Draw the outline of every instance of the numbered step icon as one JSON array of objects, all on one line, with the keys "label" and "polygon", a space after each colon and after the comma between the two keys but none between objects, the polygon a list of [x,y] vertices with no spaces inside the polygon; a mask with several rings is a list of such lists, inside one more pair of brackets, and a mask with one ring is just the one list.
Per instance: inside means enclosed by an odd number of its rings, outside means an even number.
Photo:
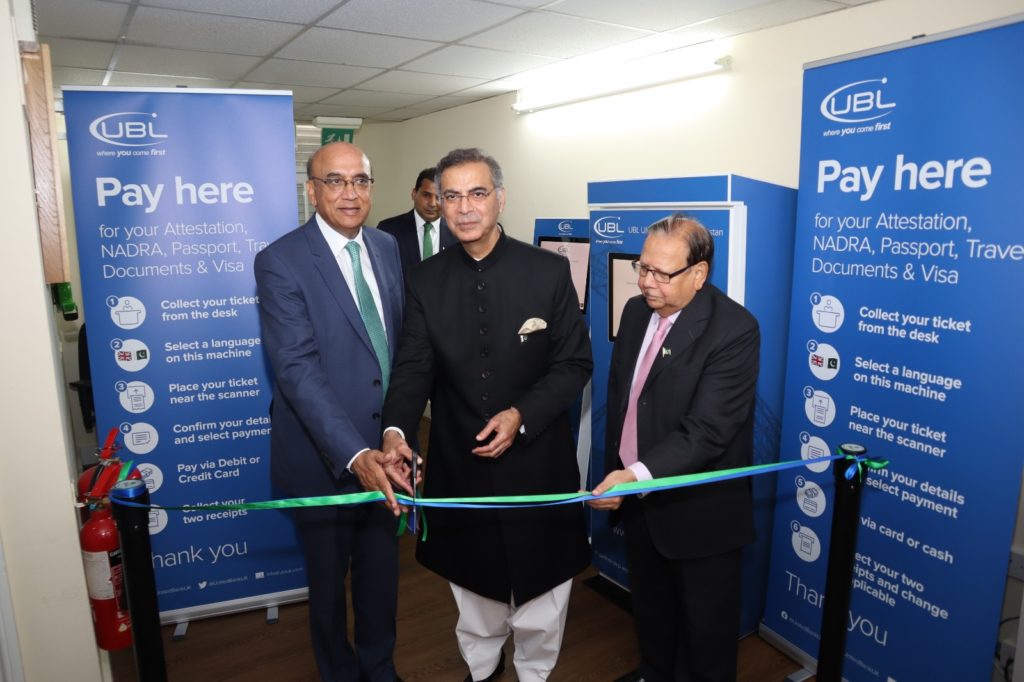
[{"label": "numbered step icon", "polygon": [[120,328],[128,330],[137,328],[142,325],[146,317],[146,309],[141,300],[131,296],[109,296],[106,300],[113,323]]},{"label": "numbered step icon", "polygon": [[829,295],[823,295],[816,292],[811,295],[812,313],[812,318],[816,328],[825,333],[834,333],[840,329],[844,320],[844,309],[842,303],[837,297]]}]

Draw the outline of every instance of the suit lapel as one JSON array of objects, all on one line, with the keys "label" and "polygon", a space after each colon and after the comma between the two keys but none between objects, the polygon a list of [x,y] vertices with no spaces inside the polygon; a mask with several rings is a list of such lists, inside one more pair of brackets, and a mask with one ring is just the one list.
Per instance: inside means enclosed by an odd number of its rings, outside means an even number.
[{"label": "suit lapel", "polygon": [[365,328],[361,315],[341,272],[335,256],[331,251],[318,226],[315,217],[304,226],[304,232],[307,238],[314,264],[332,296],[353,328],[371,353],[375,353]]},{"label": "suit lapel", "polygon": [[394,348],[396,344],[395,331],[393,321],[395,317],[395,303],[390,295],[394,288],[395,284],[390,270],[384,266],[380,251],[381,245],[376,238],[380,233],[372,233],[364,227],[363,232],[363,240],[366,245],[381,299],[389,348]]},{"label": "suit lapel", "polygon": [[711,297],[709,292],[702,290],[680,313],[662,345],[661,350],[653,363],[644,387],[644,391],[663,369],[683,357],[685,351],[704,331],[711,314]]}]

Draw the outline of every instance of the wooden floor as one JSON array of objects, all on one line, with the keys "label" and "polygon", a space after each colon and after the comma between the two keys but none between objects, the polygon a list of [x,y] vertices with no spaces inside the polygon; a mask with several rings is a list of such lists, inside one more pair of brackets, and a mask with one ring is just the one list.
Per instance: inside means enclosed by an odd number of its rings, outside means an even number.
[{"label": "wooden floor", "polygon": [[[164,628],[164,647],[169,682],[260,681],[287,682],[314,681],[318,679],[309,641],[307,609],[305,602],[281,607],[277,625],[266,625],[264,609],[191,622],[185,640],[171,641],[172,625]],[[400,546],[400,587],[395,660],[398,673],[407,682],[462,682],[468,671],[458,652],[454,631],[457,614],[448,583],[414,562],[414,538],[405,535]],[[583,582],[597,574],[591,568],[574,581],[565,636],[558,665],[549,680],[556,682],[612,680],[636,667],[639,658],[630,614]],[[780,681],[801,667],[754,635],[740,641],[739,682]],[[136,678],[131,650],[111,654],[115,682],[133,682]],[[500,681],[514,682],[516,677],[510,665]],[[512,642],[506,643],[506,652],[510,659]]]}]

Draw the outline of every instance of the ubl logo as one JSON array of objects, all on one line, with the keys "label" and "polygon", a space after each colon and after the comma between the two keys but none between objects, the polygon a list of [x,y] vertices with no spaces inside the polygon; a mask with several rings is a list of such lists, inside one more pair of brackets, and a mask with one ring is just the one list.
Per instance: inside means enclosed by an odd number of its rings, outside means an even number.
[{"label": "ubl logo", "polygon": [[623,233],[618,221],[622,219],[618,216],[605,216],[595,221],[593,225],[593,229],[599,236],[606,237],[612,237]]},{"label": "ubl logo", "polygon": [[895,102],[883,102],[883,96],[881,87],[870,85],[877,83],[884,85],[888,82],[886,78],[859,81],[844,85],[829,93],[821,102],[820,109],[822,115],[833,121],[847,123],[865,122],[889,115],[896,106]]},{"label": "ubl logo", "polygon": [[168,136],[157,132],[154,125],[157,114],[148,112],[117,112],[94,119],[89,127],[90,134],[97,139],[111,145],[131,147],[143,147],[161,144],[166,140]]}]

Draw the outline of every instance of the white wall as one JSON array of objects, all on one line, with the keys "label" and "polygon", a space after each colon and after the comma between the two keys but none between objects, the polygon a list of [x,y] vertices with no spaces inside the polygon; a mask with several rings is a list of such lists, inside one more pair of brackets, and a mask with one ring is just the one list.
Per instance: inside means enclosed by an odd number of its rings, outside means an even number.
[{"label": "white wall", "polygon": [[377,179],[371,223],[410,208],[409,191],[419,169],[433,164],[453,147],[480,146],[496,157],[505,171],[508,201],[502,222],[512,235],[530,240],[534,217],[586,216],[586,181],[640,177],[700,175],[729,172],[795,187],[798,173],[802,64],[906,40],[916,35],[935,33],[1024,12],[1024,0],[883,0],[870,4],[724,41],[722,53],[733,56],[733,70],[722,74],[531,114],[517,115],[510,108],[514,96],[502,96],[398,124],[365,124],[354,139],[372,158]]},{"label": "white wall", "polygon": [[0,288],[5,329],[0,338],[4,390],[0,394],[0,534],[16,627],[17,649],[26,680],[44,682],[54,680],[100,680],[100,661],[93,634],[77,536],[77,526],[72,487],[73,467],[56,334],[48,288],[44,283],[24,115],[20,64],[12,17],[5,11],[0,21],[0,127],[4,132],[3,162],[0,166],[0,189],[4,211],[4,237],[0,255]]}]

